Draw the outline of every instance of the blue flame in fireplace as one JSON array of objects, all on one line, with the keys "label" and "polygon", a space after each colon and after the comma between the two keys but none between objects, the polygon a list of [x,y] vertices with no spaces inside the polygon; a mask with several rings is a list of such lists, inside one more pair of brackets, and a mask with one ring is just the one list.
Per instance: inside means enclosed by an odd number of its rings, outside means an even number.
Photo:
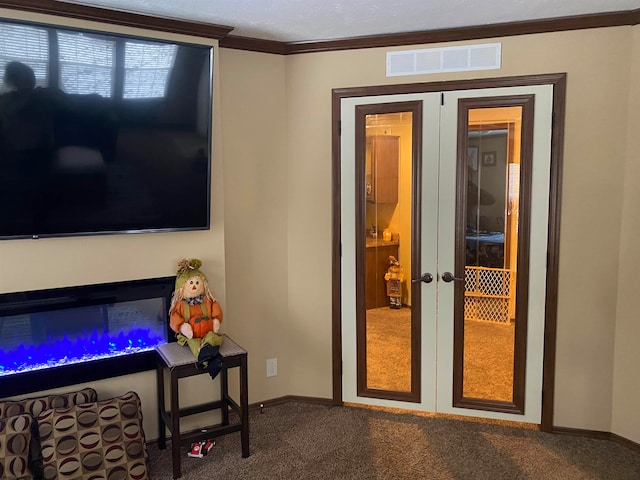
[{"label": "blue flame in fireplace", "polygon": [[166,343],[166,339],[153,333],[150,329],[136,329],[125,333],[123,332],[116,336],[112,336],[107,333],[95,333],[88,337],[79,337],[71,340],[67,337],[49,342],[45,345],[20,345],[17,349],[7,351],[0,349],[0,376],[66,365],[136,353],[151,350],[157,345]]},{"label": "blue flame in fireplace", "polygon": [[123,356],[151,350],[157,345],[166,343],[167,339],[165,316],[160,314],[165,307],[162,299],[146,299],[112,305],[102,305],[4,317],[0,317],[0,377],[15,374],[108,358]]}]

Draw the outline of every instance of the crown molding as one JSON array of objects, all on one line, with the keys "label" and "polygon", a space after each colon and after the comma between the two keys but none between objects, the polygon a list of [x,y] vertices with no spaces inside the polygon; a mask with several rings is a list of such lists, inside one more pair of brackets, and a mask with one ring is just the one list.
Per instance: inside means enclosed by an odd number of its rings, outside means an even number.
[{"label": "crown molding", "polygon": [[637,10],[575,16],[477,26],[414,32],[356,37],[335,40],[281,43],[240,36],[229,36],[220,40],[220,48],[232,48],[284,55],[356,49],[401,46],[444,42],[463,41],[491,38],[596,28],[636,25],[640,23],[640,9]]},{"label": "crown molding", "polygon": [[233,27],[200,23],[191,21],[145,15],[102,8],[51,0],[0,0],[0,8],[4,8],[42,14],[52,15],[111,24],[182,34],[214,39],[221,39],[232,31]]},{"label": "crown molding", "polygon": [[476,40],[480,39],[596,28],[636,25],[640,24],[640,9],[599,14],[595,14],[456,28],[356,37],[333,40],[300,42],[285,42],[230,35],[234,27],[208,24],[190,21],[139,14],[54,0],[0,0],[0,8],[4,8],[37,13],[160,31],[217,39],[221,48],[226,48],[283,55],[382,47],[389,47],[446,42]]},{"label": "crown molding", "polygon": [[219,40],[219,46],[222,48],[226,48],[273,54],[285,55],[289,53],[287,50],[289,44],[283,42],[239,36],[229,35]]}]

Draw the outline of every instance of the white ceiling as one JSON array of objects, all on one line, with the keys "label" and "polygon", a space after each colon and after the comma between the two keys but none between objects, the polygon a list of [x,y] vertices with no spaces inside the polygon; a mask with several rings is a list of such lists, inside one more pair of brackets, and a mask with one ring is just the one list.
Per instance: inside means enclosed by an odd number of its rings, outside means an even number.
[{"label": "white ceiling", "polygon": [[597,13],[634,10],[640,8],[640,0],[142,0],[141,0],[62,0],[71,3],[110,8],[125,11],[234,27],[232,35],[287,42],[315,41],[394,33],[400,33],[489,24],[570,16]]}]

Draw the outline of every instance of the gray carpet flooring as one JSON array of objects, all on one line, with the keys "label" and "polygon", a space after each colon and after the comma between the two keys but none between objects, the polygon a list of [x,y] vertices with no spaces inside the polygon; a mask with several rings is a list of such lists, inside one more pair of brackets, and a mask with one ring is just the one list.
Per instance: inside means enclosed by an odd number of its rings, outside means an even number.
[{"label": "gray carpet flooring", "polygon": [[[279,479],[308,480],[401,480],[430,479],[463,480],[472,479],[617,480],[640,480],[640,452],[611,441],[572,436],[540,433],[537,429],[506,423],[488,422],[345,406],[335,407],[295,402],[266,407],[263,414],[256,410],[250,413],[250,457],[242,459],[239,432],[217,439],[217,444],[207,456],[201,459],[187,458],[187,448],[183,449],[182,472],[184,480],[274,480]],[[160,451],[152,444],[149,449],[152,480],[172,479],[170,448]]]}]

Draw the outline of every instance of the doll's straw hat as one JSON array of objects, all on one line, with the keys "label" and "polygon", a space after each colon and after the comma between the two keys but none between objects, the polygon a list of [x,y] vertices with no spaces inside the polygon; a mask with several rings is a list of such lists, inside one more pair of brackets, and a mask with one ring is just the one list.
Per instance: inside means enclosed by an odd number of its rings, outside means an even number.
[{"label": "doll's straw hat", "polygon": [[177,278],[176,276],[175,290],[179,290],[187,280],[193,277],[200,277],[206,281],[206,276],[198,269],[202,266],[202,261],[198,259],[183,259],[178,262]]}]

